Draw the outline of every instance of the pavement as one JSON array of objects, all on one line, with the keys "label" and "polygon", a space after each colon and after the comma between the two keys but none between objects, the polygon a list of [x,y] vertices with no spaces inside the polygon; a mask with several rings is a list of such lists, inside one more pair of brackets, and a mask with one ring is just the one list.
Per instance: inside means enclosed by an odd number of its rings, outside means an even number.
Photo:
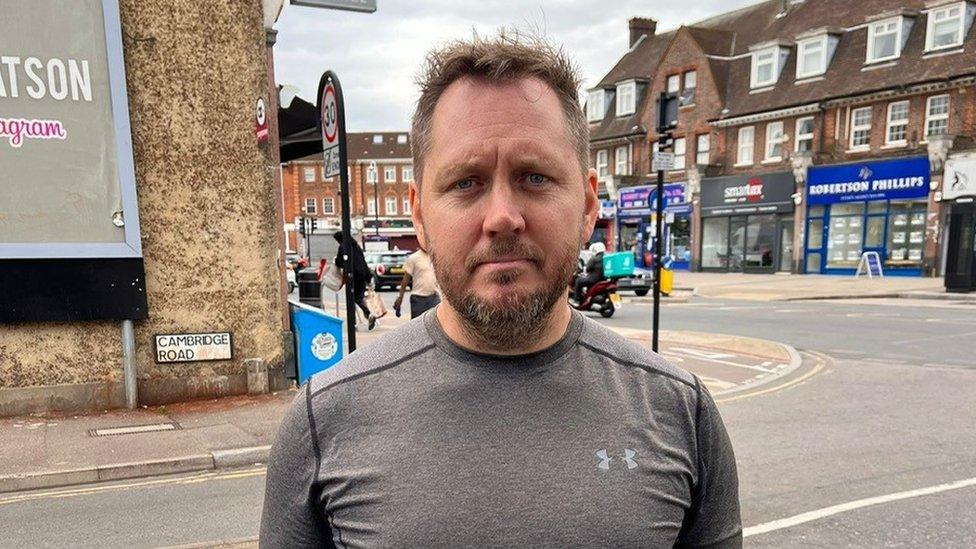
[{"label": "pavement", "polygon": [[[280,420],[297,393],[297,388],[268,395],[234,397],[131,410],[111,410],[97,414],[77,416],[45,415],[0,419],[0,493],[40,489],[161,475],[253,466],[266,461]],[[699,376],[716,396],[750,390],[796,374],[802,359],[793,348],[783,344],[751,338],[685,331],[662,332],[661,351],[667,358]],[[361,331],[356,335],[360,347],[371,344],[379,337],[408,321],[406,316],[397,319],[392,312],[380,320],[373,331]],[[640,344],[650,346],[650,334],[647,330],[612,328]]]}]

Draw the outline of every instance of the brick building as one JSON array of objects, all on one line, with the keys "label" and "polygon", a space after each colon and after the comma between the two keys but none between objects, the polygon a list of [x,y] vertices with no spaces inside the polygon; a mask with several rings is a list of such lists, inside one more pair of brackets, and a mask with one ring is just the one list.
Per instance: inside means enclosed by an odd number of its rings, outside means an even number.
[{"label": "brick building", "polygon": [[[352,207],[351,213],[354,231],[362,241],[382,241],[390,249],[415,250],[418,245],[410,214],[408,187],[413,178],[413,167],[408,134],[403,132],[372,132],[368,133],[349,133],[347,137],[349,172]],[[341,227],[341,208],[340,183],[338,177],[324,178],[322,158],[320,153],[282,164],[282,191],[287,247],[289,252],[305,253],[305,243],[298,231],[298,218],[303,216],[315,219],[317,227],[315,234],[311,237],[312,260],[329,256],[334,246],[331,235]]]},{"label": "brick building", "polygon": [[649,158],[655,144],[655,99],[663,90],[679,95],[681,104],[674,142],[677,169],[667,174],[668,229],[665,243],[676,266],[703,270],[853,274],[865,252],[877,252],[887,274],[942,275],[947,255],[949,200],[943,200],[942,180],[945,164],[963,166],[973,145],[976,44],[971,31],[976,3],[955,1],[833,0],[771,0],[658,35],[652,20],[636,18],[630,21],[631,48],[588,95],[587,111],[591,124],[591,158],[601,177],[601,192],[617,202],[616,235],[608,240],[621,249],[633,249],[644,260],[652,240],[647,184],[652,183]]}]

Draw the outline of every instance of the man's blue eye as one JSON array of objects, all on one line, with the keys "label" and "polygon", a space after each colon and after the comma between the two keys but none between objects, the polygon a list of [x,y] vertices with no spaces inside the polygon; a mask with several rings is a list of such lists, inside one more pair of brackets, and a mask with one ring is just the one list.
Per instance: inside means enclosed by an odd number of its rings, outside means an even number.
[{"label": "man's blue eye", "polygon": [[464,179],[459,181],[455,184],[456,188],[460,190],[466,190],[470,188],[474,185],[474,181],[471,179]]},{"label": "man's blue eye", "polygon": [[546,176],[537,173],[533,173],[528,175],[528,182],[533,185],[540,185],[546,182],[547,180]]}]

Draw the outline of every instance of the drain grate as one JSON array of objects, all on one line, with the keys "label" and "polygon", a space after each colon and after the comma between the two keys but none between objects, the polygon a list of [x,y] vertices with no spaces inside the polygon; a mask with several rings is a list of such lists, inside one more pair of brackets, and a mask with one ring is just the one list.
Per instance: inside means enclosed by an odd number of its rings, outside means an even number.
[{"label": "drain grate", "polygon": [[89,435],[93,437],[111,436],[120,435],[180,430],[181,426],[177,423],[173,422],[151,424],[95,429],[89,429]]}]

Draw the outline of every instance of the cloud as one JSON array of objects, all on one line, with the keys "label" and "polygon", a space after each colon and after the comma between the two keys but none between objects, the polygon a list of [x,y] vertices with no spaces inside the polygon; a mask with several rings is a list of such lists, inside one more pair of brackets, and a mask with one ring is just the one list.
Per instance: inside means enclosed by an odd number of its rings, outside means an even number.
[{"label": "cloud", "polygon": [[450,39],[471,37],[472,33],[491,34],[501,27],[516,27],[540,32],[553,42],[562,45],[578,64],[584,76],[584,88],[600,80],[626,51],[629,39],[627,21],[632,15],[658,19],[658,31],[664,31],[752,3],[748,0],[700,0],[692,6],[680,3],[663,5],[642,0],[621,0],[610,3],[605,0],[481,0],[477,2],[458,2],[454,0],[378,0],[378,11],[372,14],[327,10],[287,5],[275,27],[279,32],[275,52],[276,78],[278,83],[296,85],[301,91],[301,97],[314,102],[320,75],[327,69],[335,70],[341,82],[346,102],[346,116],[350,131],[407,130],[417,95],[414,79],[426,52]]}]

